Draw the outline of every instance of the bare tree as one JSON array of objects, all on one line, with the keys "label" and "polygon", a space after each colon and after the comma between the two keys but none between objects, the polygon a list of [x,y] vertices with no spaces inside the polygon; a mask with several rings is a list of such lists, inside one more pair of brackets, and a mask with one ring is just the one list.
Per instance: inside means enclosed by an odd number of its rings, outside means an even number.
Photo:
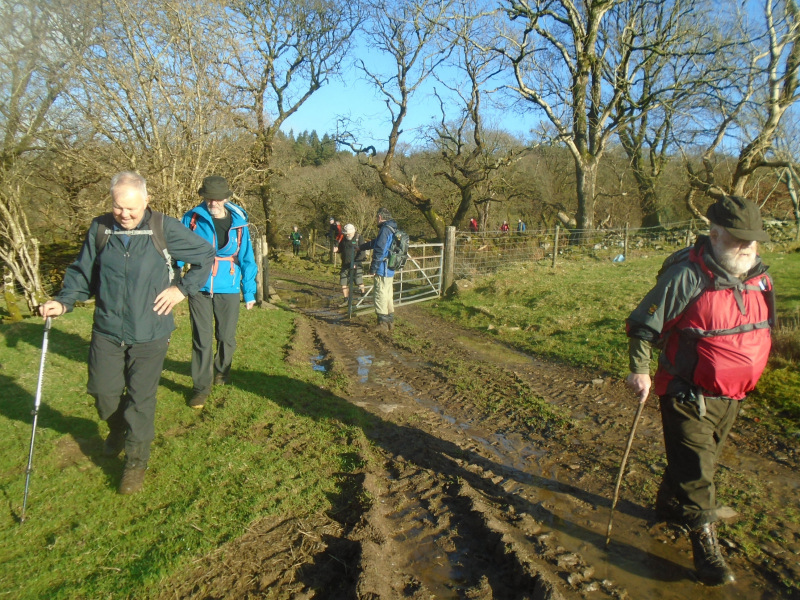
[{"label": "bare tree", "polygon": [[[484,103],[493,91],[488,88],[500,67],[497,55],[484,52],[482,48],[491,44],[483,41],[475,43],[486,35],[488,23],[471,1],[454,4],[459,9],[442,21],[447,34],[445,43],[453,47],[445,66],[450,66],[447,79],[434,72],[434,77],[451,92],[447,99],[436,93],[440,105],[441,121],[434,129],[433,145],[439,152],[446,167],[435,174],[443,177],[458,189],[459,201],[450,224],[460,228],[466,221],[476,194],[482,194],[486,212],[481,211],[481,223],[485,224],[488,214],[488,204],[493,198],[491,181],[522,156],[520,144],[508,144],[509,137],[501,132],[487,130],[483,117]],[[454,99],[458,99],[460,115],[453,118]]]},{"label": "bare tree", "polygon": [[220,45],[207,43],[211,35],[216,39],[219,29],[214,5],[206,2],[186,2],[175,0],[107,0],[102,11],[102,34],[93,45],[91,54],[82,65],[81,88],[74,91],[72,97],[87,121],[107,143],[114,167],[137,170],[147,176],[156,206],[177,217],[197,201],[196,192],[203,177],[213,171],[231,141],[232,123],[220,100],[219,80],[222,76]]},{"label": "bare tree", "polygon": [[[639,29],[628,48],[618,48],[618,52],[630,51],[637,61],[639,76],[638,85],[626,87],[618,107],[619,139],[628,157],[638,191],[642,225],[647,227],[660,225],[664,208],[658,193],[658,185],[667,165],[674,153],[676,140],[691,144],[704,135],[703,130],[693,126],[686,116],[706,112],[707,96],[715,90],[737,86],[741,75],[740,56],[744,38],[728,3],[703,0],[678,0],[670,2],[630,3],[625,9],[637,12],[640,23],[653,25]],[[614,38],[621,39],[625,37],[618,27],[622,21],[608,23]]]},{"label": "bare tree", "polygon": [[444,239],[446,222],[434,207],[433,201],[418,187],[415,175],[405,176],[395,166],[399,150],[403,123],[408,111],[410,100],[448,54],[441,44],[441,24],[449,3],[432,0],[415,0],[408,2],[396,2],[392,0],[381,0],[370,7],[367,36],[367,44],[377,52],[393,62],[391,73],[383,73],[363,60],[359,61],[360,69],[383,98],[390,115],[390,126],[387,151],[379,157],[374,147],[364,147],[351,135],[340,135],[339,141],[368,157],[365,165],[375,170],[384,187],[407,202],[421,213],[439,238]]},{"label": "bare tree", "polygon": [[[593,227],[598,167],[610,141],[630,114],[620,107],[627,91],[639,86],[643,67],[656,55],[671,52],[671,40],[680,34],[680,18],[652,22],[646,20],[648,0],[504,0],[507,27],[503,34],[504,44],[496,48],[509,62],[514,78],[509,87],[518,97],[544,115],[556,133],[554,141],[565,145],[573,156],[577,202],[576,217],[578,228],[585,230]],[[659,105],[660,97],[678,84],[674,82],[664,88],[653,89],[642,99],[637,111],[641,114]],[[646,30],[652,30],[645,45],[639,44]]]},{"label": "bare tree", "polygon": [[[39,241],[32,236],[23,207],[31,174],[29,167],[33,157],[47,145],[43,142],[53,125],[49,119],[56,103],[70,83],[76,64],[80,60],[92,29],[91,2],[78,7],[70,3],[46,0],[3,3],[0,21],[0,121],[3,133],[0,157],[0,258],[16,284],[22,288],[30,312],[47,296],[39,278]],[[12,278],[6,277],[6,294],[13,294]]]},{"label": "bare tree", "polygon": [[249,158],[255,195],[260,201],[266,221],[266,234],[271,245],[276,241],[277,229],[274,217],[273,178],[281,173],[274,164],[276,135],[287,118],[293,114],[319,89],[340,72],[341,65],[350,48],[351,37],[361,23],[360,2],[339,2],[333,0],[230,0],[231,36],[225,43],[230,45],[227,67],[232,79],[226,89],[236,116],[236,124],[252,137],[253,143]]},{"label": "bare tree", "polygon": [[[792,164],[774,155],[773,148],[782,118],[798,98],[798,70],[800,66],[800,15],[795,0],[762,0],[764,24],[753,24],[749,40],[750,56],[739,87],[720,88],[715,98],[717,105],[717,125],[713,132],[713,137],[700,155],[699,166],[695,166],[688,152],[683,155],[689,178],[689,190],[686,196],[687,207],[699,218],[706,219],[695,203],[695,199],[700,193],[714,198],[726,193],[747,196],[749,180],[759,168],[787,168]],[[719,181],[716,171],[720,147],[725,143],[729,143],[738,137],[741,147],[727,181]]]}]

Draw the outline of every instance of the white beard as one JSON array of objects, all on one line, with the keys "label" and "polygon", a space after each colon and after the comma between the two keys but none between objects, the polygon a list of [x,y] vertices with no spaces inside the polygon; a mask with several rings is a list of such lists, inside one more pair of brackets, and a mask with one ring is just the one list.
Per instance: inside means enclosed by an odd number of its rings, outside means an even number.
[{"label": "white beard", "polygon": [[719,245],[714,247],[714,256],[719,265],[729,273],[740,278],[750,271],[756,265],[756,255],[739,255],[739,249],[723,249]]}]

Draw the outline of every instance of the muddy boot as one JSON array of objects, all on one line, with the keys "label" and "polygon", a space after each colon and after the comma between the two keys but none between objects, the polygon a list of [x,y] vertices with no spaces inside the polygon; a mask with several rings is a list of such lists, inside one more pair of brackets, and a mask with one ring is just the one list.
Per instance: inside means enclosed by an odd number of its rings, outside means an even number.
[{"label": "muddy boot", "polygon": [[698,580],[707,586],[718,586],[733,583],[735,579],[733,573],[726,563],[721,553],[716,532],[716,523],[708,523],[691,530],[690,535],[693,553],[694,563]]},{"label": "muddy boot", "polygon": [[389,326],[387,318],[387,315],[382,315],[378,314],[377,317],[377,330],[380,332],[389,332]]},{"label": "muddy boot", "polygon": [[394,330],[394,317],[393,313],[391,313],[387,315],[387,321],[388,331],[391,332]]},{"label": "muddy boot", "polygon": [[121,481],[117,492],[122,495],[130,495],[138,493],[143,489],[143,485],[147,463],[134,459],[126,462]]}]

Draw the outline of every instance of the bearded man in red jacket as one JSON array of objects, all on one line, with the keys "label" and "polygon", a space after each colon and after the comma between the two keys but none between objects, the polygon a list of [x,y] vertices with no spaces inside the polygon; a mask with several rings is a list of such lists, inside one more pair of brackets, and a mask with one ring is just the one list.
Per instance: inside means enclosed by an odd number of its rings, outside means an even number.
[{"label": "bearded man in red jacket", "polygon": [[630,371],[625,383],[644,401],[651,389],[650,367],[651,347],[661,348],[653,389],[659,397],[668,465],[658,495],[656,509],[663,514],[677,498],[676,516],[689,529],[697,578],[706,585],[721,585],[733,582],[735,577],[722,556],[717,537],[717,504],[714,478],[716,463],[746,394],[753,390],[766,365],[771,345],[770,329],[774,326],[774,297],[772,281],[757,252],[757,243],[769,241],[757,206],[743,197],[725,196],[709,207],[707,216],[711,224],[709,236],[699,236],[694,246],[669,257],[655,285],[628,318]]}]

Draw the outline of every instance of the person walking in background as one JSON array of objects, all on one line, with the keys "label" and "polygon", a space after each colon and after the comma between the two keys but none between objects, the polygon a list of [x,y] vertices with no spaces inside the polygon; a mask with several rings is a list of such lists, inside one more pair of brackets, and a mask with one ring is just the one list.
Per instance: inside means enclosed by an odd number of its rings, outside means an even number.
[{"label": "person walking in background", "polygon": [[374,294],[374,303],[379,330],[392,331],[394,327],[393,284],[394,270],[390,269],[387,263],[388,254],[397,226],[388,209],[382,207],[377,211],[376,218],[379,229],[376,238],[362,244],[358,249],[363,250],[373,250],[370,266],[370,274],[375,275]]},{"label": "person walking in background", "polygon": [[355,226],[351,224],[346,224],[343,229],[343,237],[339,244],[337,249],[341,259],[341,266],[339,279],[344,299],[341,306],[347,306],[349,299],[349,279],[350,269],[353,268],[353,283],[358,286],[361,294],[364,295],[365,289],[363,282],[362,268],[362,264],[366,257],[366,252],[359,247],[365,243],[363,237],[356,230]]},{"label": "person walking in background", "polygon": [[[185,213],[182,219],[184,225],[204,239],[215,252],[213,270],[200,291],[190,296],[189,304],[192,327],[192,363],[193,395],[189,402],[190,406],[197,409],[203,408],[214,384],[223,385],[228,384],[233,356],[236,346],[236,332],[240,308],[240,293],[244,296],[245,307],[249,310],[255,305],[257,268],[249,231],[248,217],[244,209],[228,201],[232,193],[225,178],[213,175],[204,179],[198,194],[204,199],[199,205]],[[214,349],[214,336],[217,342]]]},{"label": "person walking in background", "polygon": [[[125,450],[126,463],[118,490],[120,494],[134,494],[142,489],[155,431],[156,394],[171,333],[175,328],[172,310],[175,305],[198,291],[206,280],[213,264],[214,250],[199,237],[186,229],[178,220],[150,210],[145,178],[133,172],[121,172],[111,179],[112,212],[92,221],[77,259],[67,268],[61,290],[55,299],[45,302],[38,310],[43,317],[57,317],[72,310],[76,302],[86,301],[93,293],[96,299],[88,361],[88,393],[93,397],[100,418],[108,423],[109,431],[103,450],[104,456],[115,457]],[[162,235],[170,257],[191,265],[183,277],[157,248],[154,238]],[[156,221],[163,223],[157,231]]]},{"label": "person walking in background", "polygon": [[300,250],[301,245],[302,235],[299,231],[297,226],[293,226],[293,230],[289,237],[291,241],[294,256],[299,256]]},{"label": "person walking in background", "polygon": [[522,233],[526,232],[526,224],[521,220],[523,219],[518,219],[518,223],[516,229],[517,233]]},{"label": "person walking in background", "polygon": [[656,501],[656,510],[665,517],[677,499],[676,515],[689,530],[697,579],[710,586],[734,582],[734,576],[723,557],[718,542],[716,525],[718,509],[714,479],[717,460],[746,395],[754,389],[766,364],[771,345],[770,329],[774,324],[774,295],[772,282],[757,252],[757,242],[769,242],[757,205],[738,196],[726,196],[711,205],[706,214],[711,224],[709,236],[700,236],[694,246],[667,259],[656,284],[627,319],[631,372],[625,381],[644,403],[651,388],[650,368],[651,348],[655,345],[662,349],[654,383],[660,402],[667,466]]},{"label": "person walking in background", "polygon": [[509,231],[509,226],[508,222],[504,220],[501,226],[500,227],[500,232],[504,234],[508,233]]},{"label": "person walking in background", "polygon": [[470,219],[469,224],[469,228],[471,233],[478,233],[479,228],[478,227],[478,223],[477,221],[474,217]]}]

